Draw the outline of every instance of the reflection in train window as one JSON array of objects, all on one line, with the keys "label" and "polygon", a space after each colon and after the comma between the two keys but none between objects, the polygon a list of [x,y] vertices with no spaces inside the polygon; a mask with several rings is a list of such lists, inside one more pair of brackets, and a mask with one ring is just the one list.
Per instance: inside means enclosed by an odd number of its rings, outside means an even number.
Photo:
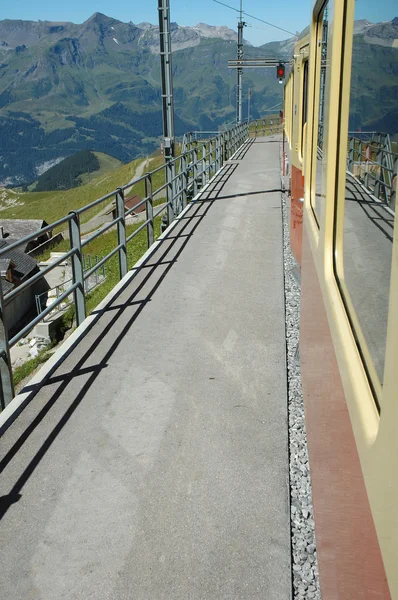
[{"label": "reflection in train window", "polygon": [[328,35],[330,16],[329,0],[324,5],[318,20],[317,39],[318,43],[317,46],[316,71],[315,77],[318,87],[318,112],[317,123],[314,129],[314,134],[316,141],[317,153],[315,181],[315,195],[311,193],[311,201],[316,219],[319,225],[322,206],[325,196],[325,170],[327,161],[326,152],[326,141],[324,138],[324,132],[328,130],[326,124],[328,117],[328,109],[329,87],[328,72],[329,68],[328,53]]},{"label": "reflection in train window", "polygon": [[308,66],[309,64],[307,59],[304,63],[303,80],[303,87],[302,110],[302,119],[301,142],[301,156],[304,156],[304,148],[305,126],[307,122],[308,106]]},{"label": "reflection in train window", "polygon": [[398,159],[398,123],[396,117],[396,91],[398,87],[398,48],[394,46],[394,41],[398,36],[398,25],[382,14],[383,3],[379,3],[381,23],[372,25],[367,19],[365,0],[357,0],[354,29],[348,140],[347,145],[347,168],[345,194],[343,250],[345,288],[348,307],[351,314],[363,357],[367,364],[371,363],[370,375],[375,372],[379,383],[383,383],[384,360],[385,356],[395,210],[396,178]]}]

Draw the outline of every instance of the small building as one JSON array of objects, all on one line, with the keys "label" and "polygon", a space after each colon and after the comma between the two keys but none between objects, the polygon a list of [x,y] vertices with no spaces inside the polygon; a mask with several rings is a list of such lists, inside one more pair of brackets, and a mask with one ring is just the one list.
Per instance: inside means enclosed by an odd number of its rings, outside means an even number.
[{"label": "small building", "polygon": [[[16,287],[20,285],[34,275],[40,271],[36,260],[18,249],[7,250],[9,243],[5,239],[0,239],[0,249],[6,251],[1,255],[0,262],[0,273],[2,292],[4,296]],[[43,278],[25,290],[5,306],[5,322],[9,332],[17,327],[18,324],[23,322],[26,316],[36,309],[36,295],[40,294],[48,290],[48,285],[45,279]]]},{"label": "small building", "polygon": [[[1,258],[0,261],[0,276],[2,280],[6,281],[11,284],[12,284],[12,272],[15,267],[15,265],[10,258]],[[4,289],[3,292],[4,294]]]},{"label": "small building", "polygon": [[9,244],[19,241],[31,234],[37,234],[34,239],[19,247],[18,250],[27,253],[52,238],[52,231],[41,233],[39,231],[48,225],[45,220],[40,220],[8,219],[0,219],[0,239],[5,241]]},{"label": "small building", "polygon": [[[134,195],[124,199],[126,200],[124,202],[125,207],[125,211],[127,211],[131,209],[133,209],[141,202],[142,202],[142,198],[138,195]],[[133,210],[133,214],[138,214],[144,211],[145,211],[145,203],[141,204],[143,205],[138,206],[136,210]],[[116,211],[116,205],[114,205],[112,209],[112,217],[114,220],[117,216]]]}]

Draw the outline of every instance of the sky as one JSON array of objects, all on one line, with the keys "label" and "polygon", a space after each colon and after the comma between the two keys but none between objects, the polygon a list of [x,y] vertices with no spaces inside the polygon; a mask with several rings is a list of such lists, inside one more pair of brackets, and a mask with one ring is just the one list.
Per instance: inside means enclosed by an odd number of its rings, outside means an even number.
[{"label": "sky", "polygon": [[[110,17],[126,22],[132,21],[137,24],[144,21],[157,24],[158,20],[157,0],[68,0],[64,2],[49,0],[0,0],[0,19],[14,19],[83,22],[95,12],[101,12]],[[309,24],[313,0],[243,0],[243,8],[247,13],[294,33],[302,30]],[[200,21],[211,25],[225,25],[236,31],[238,13],[216,3],[212,0],[170,0],[171,19],[181,25],[194,26]],[[377,22],[383,20],[390,20],[398,15],[397,0],[356,0],[356,18]],[[245,15],[245,20],[249,25],[244,32],[244,38],[256,46],[271,41],[276,41],[288,38],[290,34],[280,31]],[[239,10],[240,0],[222,0],[227,4]]]}]

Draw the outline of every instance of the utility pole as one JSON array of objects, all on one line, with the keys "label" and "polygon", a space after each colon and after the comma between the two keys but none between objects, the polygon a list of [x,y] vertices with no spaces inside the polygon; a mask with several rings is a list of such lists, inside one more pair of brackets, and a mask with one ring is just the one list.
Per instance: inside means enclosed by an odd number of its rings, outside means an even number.
[{"label": "utility pole", "polygon": [[162,98],[163,120],[164,148],[164,154],[166,166],[166,198],[168,203],[167,210],[167,226],[175,219],[175,190],[176,188],[174,179],[175,175],[175,165],[173,161],[175,155],[174,150],[175,139],[174,124],[174,109],[173,90],[172,67],[169,0],[158,0],[160,45]]},{"label": "utility pole", "polygon": [[248,93],[248,124],[250,121],[250,107],[252,91],[252,88],[249,88]]},{"label": "utility pole", "polygon": [[[243,29],[246,24],[243,20],[243,0],[240,0],[240,17],[238,25],[238,34],[237,57],[237,61],[242,60],[244,52],[243,51]],[[239,68],[237,70],[237,124],[242,124],[242,91],[243,69]]]}]

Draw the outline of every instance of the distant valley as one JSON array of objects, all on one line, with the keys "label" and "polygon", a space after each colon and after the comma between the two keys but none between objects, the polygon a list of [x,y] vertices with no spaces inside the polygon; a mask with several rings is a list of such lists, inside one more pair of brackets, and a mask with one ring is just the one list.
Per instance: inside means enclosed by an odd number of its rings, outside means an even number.
[{"label": "distant valley", "polygon": [[[0,183],[18,185],[31,183],[47,168],[61,159],[84,149],[104,152],[124,162],[151,153],[158,145],[162,133],[158,28],[147,23],[138,24],[126,23],[97,13],[82,24],[2,20],[0,27]],[[227,59],[236,57],[236,33],[224,27],[213,27],[202,23],[194,27],[172,26],[174,86],[177,136],[191,129],[215,129],[234,118],[236,97],[236,73],[227,67]],[[357,87],[358,109],[352,126],[383,125],[384,131],[392,119],[396,119],[396,91],[389,86],[388,69],[395,68],[397,49],[392,47],[390,42],[398,26],[397,19],[388,24],[374,25],[360,21],[356,33],[362,44],[359,54],[354,56],[354,65],[358,70]],[[247,71],[244,78],[244,116],[247,115],[247,91],[252,87],[251,114],[255,119],[274,107],[279,111],[283,90],[278,83],[273,69]],[[282,42],[274,42],[258,48],[246,44],[246,56],[290,57],[295,38]],[[386,66],[385,70],[380,69],[381,54]],[[369,100],[376,95],[377,103]]]}]

